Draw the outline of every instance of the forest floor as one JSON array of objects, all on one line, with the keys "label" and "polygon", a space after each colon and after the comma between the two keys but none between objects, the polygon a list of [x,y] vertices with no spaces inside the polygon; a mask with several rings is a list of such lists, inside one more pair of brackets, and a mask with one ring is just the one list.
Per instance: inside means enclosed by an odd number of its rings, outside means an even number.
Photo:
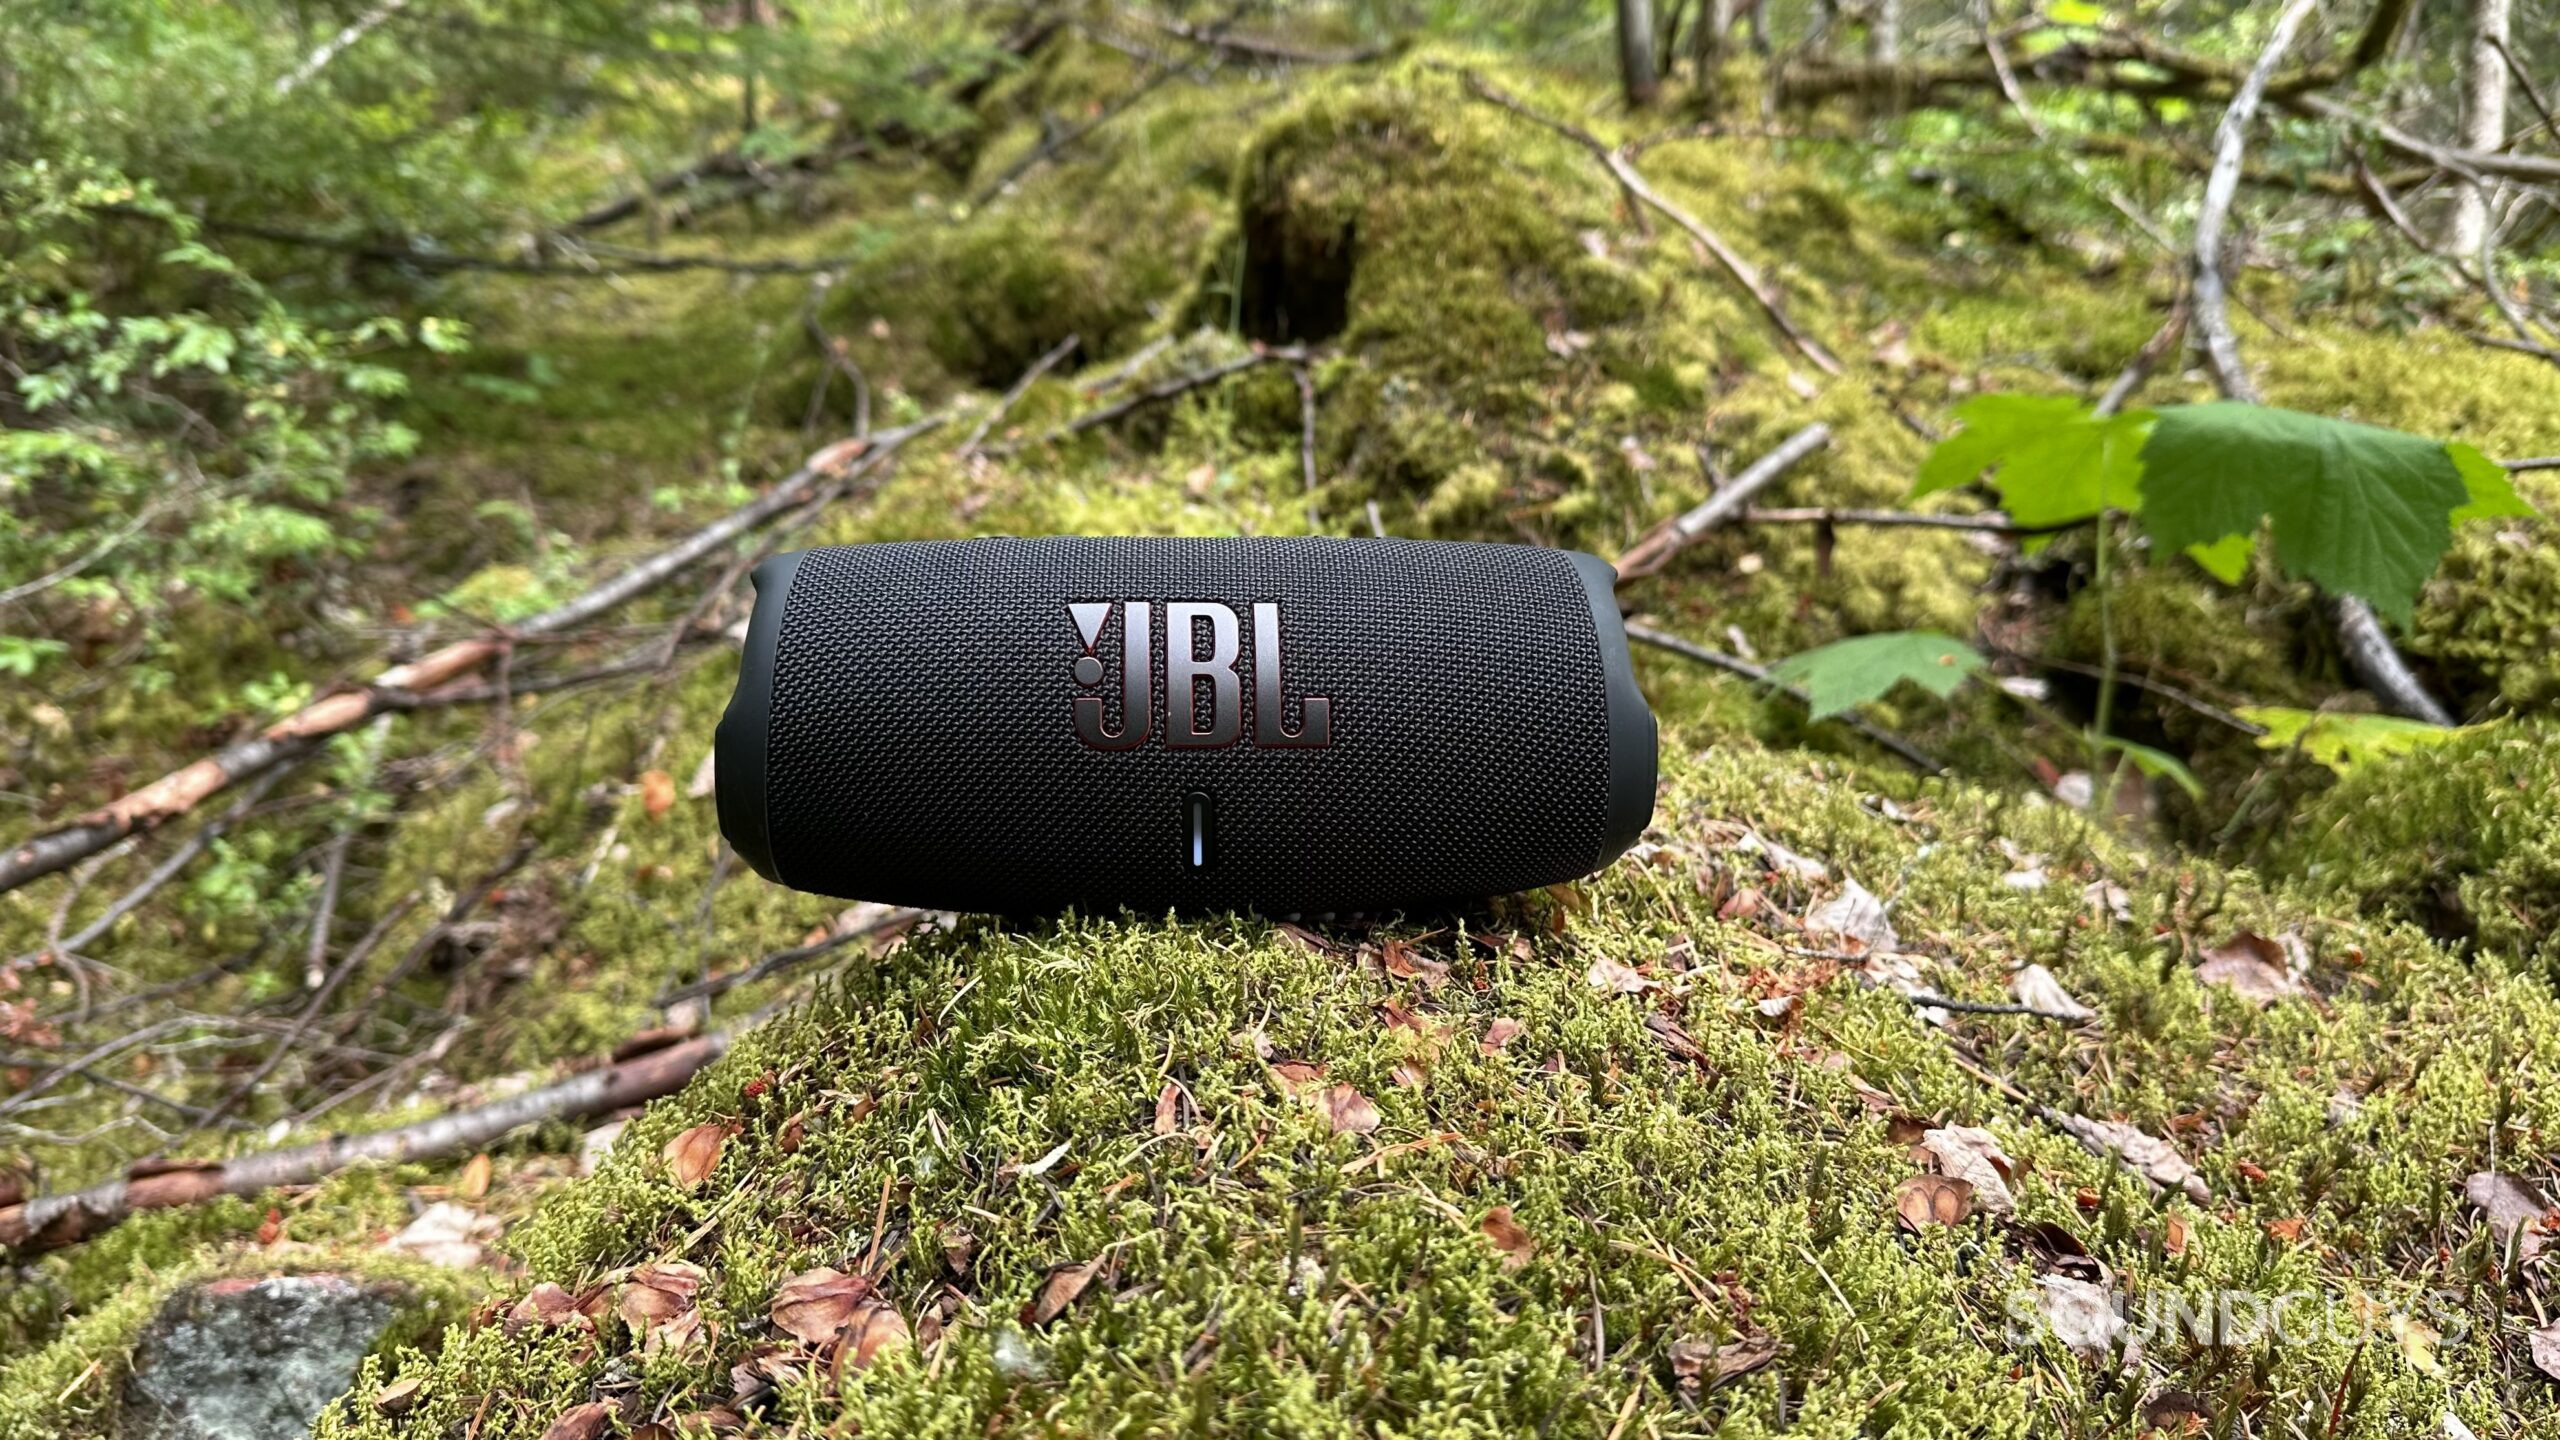
[{"label": "forest floor", "polygon": [[[23,1266],[0,1310],[0,1436],[113,1434],[133,1337],[169,1290],[202,1275],[365,1267],[433,1201],[487,1215],[479,1265],[434,1284],[322,1425],[325,1436],[750,1434],[2113,1435],[2529,1437],[2560,1426],[2560,1394],[2538,1370],[2540,1217],[2560,1188],[2560,772],[2550,741],[2560,557],[2536,519],[2467,529],[2403,639],[2432,685],[2493,727],[2344,782],[2213,717],[2239,701],[2316,706],[2350,694],[2306,587],[2132,555],[2111,600],[2128,671],[2208,705],[2130,694],[2120,733],[2188,756],[2205,794],[2135,784],[2105,825],[2064,803],[2099,625],[2068,540],[2039,564],[1968,534],[1732,525],[1621,592],[1633,617],[1716,648],[1771,657],[1874,629],[1982,633],[2053,698],[2028,712],[1991,684],[1866,710],[1948,764],[1937,777],[1747,681],[1645,650],[1639,668],[1663,729],[1663,789],[1645,842],[1599,877],[1459,915],[1306,919],[884,917],[766,886],[721,852],[706,755],[735,670],[729,589],[619,618],[607,638],[682,641],[649,676],[394,716],[258,796],[190,880],[133,907],[94,948],[146,1002],[99,1014],[65,974],[32,998],[80,1042],[226,1014],[283,1027],[305,1003],[300,962],[262,953],[281,901],[225,896],[226,865],[341,852],[340,934],[382,927],[349,1000],[236,1106],[241,1128],[184,1124],[104,1085],[10,1135],[48,1193],[109,1178],[151,1153],[209,1156],[420,1120],[591,1068],[643,1033],[742,1032],[727,1058],[631,1120],[587,1175],[579,1125],[537,1126],[490,1150],[149,1215]],[[725,510],[855,423],[841,343],[879,430],[950,413],[857,495],[796,520],[788,544],[1013,533],[1364,533],[1536,541],[1616,554],[1811,421],[1834,437],[1761,503],[1891,507],[1966,394],[2102,391],[2157,331],[2178,290],[2162,258],[2018,231],[2013,213],[1820,147],[1670,128],[1636,152],[1645,177],[1757,261],[1844,369],[1825,374],[1673,227],[1634,211],[1588,152],[1470,93],[1452,67],[1477,66],[1543,112],[1603,125],[1599,91],[1468,54],[1404,55],[1318,72],[1190,71],[1131,102],[1132,61],[1068,35],[990,92],[966,154],[878,158],[663,234],[667,251],[846,260],[836,277],[457,278],[435,301],[476,328],[470,351],[413,367],[414,458],[362,479],[387,535],[362,596],[420,627],[521,618]],[[2560,454],[2560,368],[2391,319],[2375,270],[2347,261],[2325,282],[2247,280],[2241,339],[2271,402],[2468,441],[2494,457]],[[202,720],[104,687],[32,719],[67,815],[201,751]],[[203,663],[312,692],[381,659],[387,637],[239,635],[206,617]],[[0,898],[0,952],[34,951],[103,914],[141,860]],[[1260,346],[1308,345],[1304,369],[1273,358],[1106,426],[1055,426]],[[141,1050],[117,1076],[215,1104],[265,1056],[248,1047],[225,1068]],[[857,930],[829,954],[696,998],[682,988]],[[1068,335],[1079,342],[963,454],[970,425]],[[2146,397],[2201,398],[2210,386],[2172,363]],[[377,797],[356,825],[316,817],[350,789]]]}]

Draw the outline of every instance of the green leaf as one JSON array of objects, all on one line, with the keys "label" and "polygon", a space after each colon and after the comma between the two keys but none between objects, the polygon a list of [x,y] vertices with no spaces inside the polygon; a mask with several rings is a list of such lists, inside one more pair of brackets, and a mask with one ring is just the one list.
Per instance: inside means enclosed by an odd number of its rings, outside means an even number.
[{"label": "green leaf", "polygon": [[2228,402],[2168,408],[2160,413],[2142,450],[2145,526],[2163,549],[2213,546],[2270,522],[2275,553],[2289,574],[2314,581],[2330,592],[2360,596],[2386,615],[2406,621],[2419,588],[2451,542],[2451,514],[2470,503],[2477,484],[2489,504],[2503,503],[2499,491],[2467,478],[2443,443],[2393,430],[2279,409]]},{"label": "green leaf", "polygon": [[1903,681],[1916,683],[1944,698],[1984,664],[1982,657],[1961,641],[1937,632],[1905,631],[1855,637],[1791,656],[1772,667],[1771,678],[1806,690],[1813,719],[1824,719],[1879,698]]},{"label": "green leaf", "polygon": [[1991,471],[2012,520],[2027,526],[2062,525],[2094,516],[2107,507],[2134,512],[2142,507],[2140,444],[2153,418],[2152,412],[2136,410],[2101,419],[2090,405],[2069,397],[1991,393],[1968,400],[1953,411],[1963,427],[1934,448],[1916,477],[1912,499],[1962,486]]},{"label": "green leaf", "polygon": [[2484,731],[2500,722],[2450,728],[2386,715],[2311,711],[2278,707],[2241,707],[2236,713],[2268,730],[2257,742],[2265,750],[2300,749],[2305,755],[2342,775],[2362,765],[2387,760]]},{"label": "green leaf", "polygon": [[2234,534],[2208,544],[2190,545],[2185,553],[2209,574],[2227,584],[2236,584],[2245,576],[2250,557],[2255,547],[2254,534]]},{"label": "green leaf", "polygon": [[2114,737],[2105,737],[2100,742],[2102,749],[2122,754],[2145,777],[2171,780],[2192,799],[2202,799],[2203,788],[2199,780],[2182,760],[2164,751]]},{"label": "green leaf", "polygon": [[2102,6],[2083,0],[2053,0],[2045,8],[2046,18],[2057,25],[2082,26],[2099,26],[2106,21],[2106,11]]},{"label": "green leaf", "polygon": [[2515,490],[2507,470],[2465,442],[2448,442],[2444,448],[2462,478],[2468,498],[2465,504],[2452,513],[2451,520],[2456,524],[2475,519],[2535,514],[2534,508]]}]

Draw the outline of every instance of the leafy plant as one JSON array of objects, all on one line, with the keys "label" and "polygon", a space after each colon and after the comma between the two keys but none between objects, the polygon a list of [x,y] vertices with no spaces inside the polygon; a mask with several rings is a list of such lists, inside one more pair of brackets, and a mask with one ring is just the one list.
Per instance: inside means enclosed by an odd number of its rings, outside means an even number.
[{"label": "leafy plant", "polygon": [[1935,631],[1902,631],[1858,636],[1784,658],[1770,669],[1772,679],[1804,688],[1813,719],[1825,719],[1880,698],[1901,683],[1914,683],[1945,699],[1983,666],[1983,658],[1965,643]]},{"label": "leafy plant", "polygon": [[2366,765],[2391,759],[2487,731],[2499,722],[2459,727],[2438,726],[2386,715],[2303,710],[2280,707],[2245,707],[2237,712],[2244,718],[2267,729],[2257,744],[2268,750],[2295,750],[2342,775]]},{"label": "leafy plant", "polygon": [[2437,441],[2382,427],[2263,406],[2215,403],[2098,415],[2093,406],[2065,397],[1995,394],[1969,399],[1954,412],[1963,427],[1935,448],[1918,473],[1914,498],[1991,477],[2013,519],[2025,527],[2063,526],[2096,519],[2109,509],[2137,517],[2158,546],[2185,553],[2226,583],[2239,579],[2262,529],[2285,573],[2367,601],[2384,615],[2405,619],[2461,520],[2532,513],[2500,468],[2466,443]]}]

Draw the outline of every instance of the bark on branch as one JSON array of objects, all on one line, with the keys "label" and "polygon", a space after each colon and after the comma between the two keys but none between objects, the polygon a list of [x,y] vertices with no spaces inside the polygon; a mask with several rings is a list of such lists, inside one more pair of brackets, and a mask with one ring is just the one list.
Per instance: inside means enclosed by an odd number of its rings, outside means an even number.
[{"label": "bark on branch", "polygon": [[943,422],[938,415],[864,440],[839,441],[812,454],[800,468],[751,502],[504,634],[484,634],[451,643],[409,664],[388,668],[356,688],[325,697],[261,731],[82,816],[70,825],[33,837],[0,855],[0,895],[78,862],[131,834],[151,830],[230,787],[307,752],[308,748],[382,713],[413,707],[415,696],[476,672],[506,650],[514,640],[564,633],[597,618],[664,583],[693,564],[806,500],[822,486],[842,478],[871,475],[907,440]]},{"label": "bark on branch", "polygon": [[224,1196],[248,1196],[281,1186],[307,1184],[362,1162],[396,1163],[444,1158],[475,1151],[524,1126],[551,1120],[578,1120],[672,1094],[731,1047],[731,1033],[716,1032],[495,1103],[387,1130],[240,1156],[220,1163],[135,1176],[0,1209],[0,1247],[23,1257],[77,1243],[144,1211],[191,1205]]},{"label": "bark on branch", "polygon": [[1795,433],[1705,500],[1631,547],[1616,563],[1620,584],[1655,573],[1680,551],[1705,534],[1743,515],[1751,499],[1804,459],[1828,444],[1832,433],[1827,425],[1816,421]]},{"label": "bark on branch", "polygon": [[[2216,128],[2216,157],[2195,225],[2193,316],[2217,386],[2227,398],[2252,404],[2264,403],[2241,357],[2228,312],[2228,291],[2222,268],[2223,235],[2238,186],[2248,127],[2267,91],[2275,68],[2318,0],[2291,0],[2277,21],[2265,47]],[[2412,673],[2367,602],[2344,594],[2331,599],[2332,620],[2345,662],[2360,681],[2396,714],[2438,725],[2450,725],[2453,719]]]}]

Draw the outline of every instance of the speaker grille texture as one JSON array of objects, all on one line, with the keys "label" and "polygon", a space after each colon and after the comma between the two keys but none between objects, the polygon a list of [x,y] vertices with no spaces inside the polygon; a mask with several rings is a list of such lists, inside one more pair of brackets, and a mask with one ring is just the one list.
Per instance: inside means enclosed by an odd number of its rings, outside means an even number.
[{"label": "speaker grille texture", "polygon": [[[779,879],[819,893],[955,909],[1040,910],[1072,905],[1313,911],[1503,893],[1575,878],[1601,862],[1610,765],[1606,688],[1589,596],[1568,554],[1528,547],[1315,538],[1071,538],[912,542],[810,550],[798,565],[776,647],[766,775],[767,836]],[[1169,698],[1162,675],[1169,647],[1207,638],[1164,634],[1168,601],[1220,602],[1236,612],[1241,739],[1221,749],[1179,749],[1164,742],[1187,697],[1202,729],[1213,719],[1211,687]],[[1123,626],[1132,600],[1150,602],[1153,736],[1128,750],[1099,751],[1080,740],[1071,716],[1076,696],[1100,696],[1111,733],[1122,733]],[[1287,729],[1303,729],[1305,696],[1328,697],[1332,743],[1320,749],[1256,746],[1254,602],[1278,603]],[[1213,833],[1193,866],[1191,795],[1213,798]],[[1090,650],[1070,605],[1111,604]],[[1078,661],[1090,654],[1104,667],[1099,684],[1079,684]]]}]

